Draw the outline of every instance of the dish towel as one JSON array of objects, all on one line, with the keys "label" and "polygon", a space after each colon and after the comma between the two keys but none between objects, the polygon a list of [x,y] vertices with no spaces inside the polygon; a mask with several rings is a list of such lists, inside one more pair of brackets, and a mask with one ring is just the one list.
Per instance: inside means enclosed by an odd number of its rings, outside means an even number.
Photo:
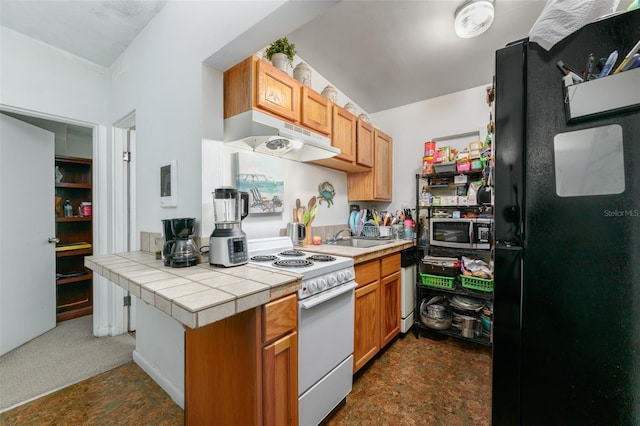
[{"label": "dish towel", "polygon": [[547,50],[551,49],[555,44],[585,25],[592,22],[605,15],[613,13],[618,6],[620,0],[548,0],[543,10],[531,29],[529,33],[529,37],[530,41],[536,42],[542,47]]}]

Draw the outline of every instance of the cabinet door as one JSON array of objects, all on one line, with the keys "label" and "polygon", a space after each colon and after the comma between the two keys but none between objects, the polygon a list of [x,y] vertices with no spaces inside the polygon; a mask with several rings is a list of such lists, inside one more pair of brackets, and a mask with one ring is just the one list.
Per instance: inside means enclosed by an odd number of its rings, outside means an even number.
[{"label": "cabinet door", "polygon": [[299,121],[299,116],[300,106],[299,101],[300,83],[264,61],[257,61],[256,98],[256,105],[260,108],[289,120],[294,121]]},{"label": "cabinet door", "polygon": [[333,106],[332,123],[332,129],[331,138],[332,146],[339,148],[342,152],[336,157],[346,161],[354,162],[356,158],[356,133],[357,119],[354,115],[342,108],[336,105]]},{"label": "cabinet door", "polygon": [[380,335],[379,312],[380,303],[379,296],[380,281],[376,281],[372,283],[356,289],[355,294],[355,316],[354,339],[354,373],[367,363],[380,349]]},{"label": "cabinet door", "polygon": [[373,167],[374,163],[374,130],[372,125],[361,120],[357,120],[357,133],[356,162],[362,166]]},{"label": "cabinet door", "polygon": [[378,130],[375,130],[374,135],[375,162],[374,167],[374,191],[373,198],[377,200],[391,200],[392,196],[392,138]]},{"label": "cabinet door", "polygon": [[301,124],[322,134],[329,135],[331,130],[330,125],[331,116],[330,111],[330,105],[328,99],[303,85],[302,89],[301,110]]},{"label": "cabinet door", "polygon": [[265,347],[263,351],[263,425],[298,425],[298,352],[297,333],[294,332]]},{"label": "cabinet door", "polygon": [[382,278],[380,283],[381,315],[381,348],[391,341],[400,331],[400,273],[398,272]]}]

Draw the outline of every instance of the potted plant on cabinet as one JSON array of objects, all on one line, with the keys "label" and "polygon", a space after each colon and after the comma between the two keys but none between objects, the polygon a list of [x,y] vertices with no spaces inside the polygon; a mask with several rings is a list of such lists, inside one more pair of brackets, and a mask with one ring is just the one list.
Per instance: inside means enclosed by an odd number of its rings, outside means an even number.
[{"label": "potted plant on cabinet", "polygon": [[286,37],[282,37],[269,45],[265,52],[265,56],[267,60],[271,61],[274,66],[279,69],[286,72],[288,71],[287,67],[292,65],[294,57],[296,53],[295,48],[295,44],[289,42]]}]

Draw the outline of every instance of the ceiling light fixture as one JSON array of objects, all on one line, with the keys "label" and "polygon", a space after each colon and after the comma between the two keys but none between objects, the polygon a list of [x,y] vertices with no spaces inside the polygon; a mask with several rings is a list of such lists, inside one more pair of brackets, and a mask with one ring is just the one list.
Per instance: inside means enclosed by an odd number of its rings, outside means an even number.
[{"label": "ceiling light fixture", "polygon": [[491,25],[494,19],[494,5],[492,0],[469,0],[456,9],[454,22],[456,34],[462,38],[470,38],[475,37],[485,32]]}]

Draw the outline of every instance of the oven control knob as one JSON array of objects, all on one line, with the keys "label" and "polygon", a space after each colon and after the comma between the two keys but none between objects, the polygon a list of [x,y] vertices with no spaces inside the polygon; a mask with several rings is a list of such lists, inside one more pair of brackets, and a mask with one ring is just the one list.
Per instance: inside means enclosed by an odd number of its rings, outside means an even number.
[{"label": "oven control knob", "polygon": [[327,286],[327,282],[324,278],[320,278],[318,281],[318,287],[320,290],[324,290]]},{"label": "oven control knob", "polygon": [[311,293],[315,293],[317,290],[317,285],[315,281],[310,281],[307,286],[309,290]]},{"label": "oven control knob", "polygon": [[328,278],[328,282],[331,287],[333,287],[337,285],[338,281],[337,277],[334,275],[330,275]]},{"label": "oven control knob", "polygon": [[344,276],[346,281],[348,281],[353,280],[354,276],[353,275],[353,271],[350,269],[348,269],[344,271]]}]

